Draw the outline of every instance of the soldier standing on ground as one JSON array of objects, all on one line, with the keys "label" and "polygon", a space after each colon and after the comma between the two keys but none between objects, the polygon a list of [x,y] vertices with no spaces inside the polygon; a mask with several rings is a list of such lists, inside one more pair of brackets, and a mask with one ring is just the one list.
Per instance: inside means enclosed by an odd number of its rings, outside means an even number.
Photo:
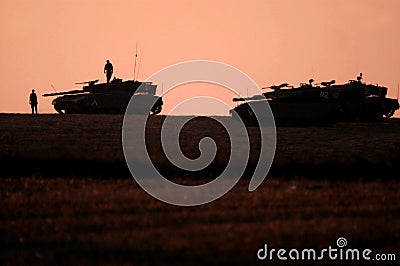
[{"label": "soldier standing on ground", "polygon": [[33,88],[31,95],[30,93],[29,104],[31,105],[32,113],[33,114],[38,114],[37,107],[38,103],[37,96],[34,89]]},{"label": "soldier standing on ground", "polygon": [[105,65],[104,69],[104,73],[106,73],[107,83],[109,83],[113,72],[113,66],[108,59],[107,62]]}]

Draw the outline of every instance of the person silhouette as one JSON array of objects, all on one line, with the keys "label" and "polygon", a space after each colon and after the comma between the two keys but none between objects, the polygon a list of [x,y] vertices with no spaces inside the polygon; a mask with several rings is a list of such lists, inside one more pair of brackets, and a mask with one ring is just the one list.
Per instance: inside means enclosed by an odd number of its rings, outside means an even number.
[{"label": "person silhouette", "polygon": [[357,80],[360,84],[362,81],[363,75],[361,72],[359,76],[357,76]]},{"label": "person silhouette", "polygon": [[112,75],[113,73],[113,65],[111,64],[109,60],[107,60],[107,61],[104,68],[104,73],[106,73],[107,83],[109,83]]},{"label": "person silhouette", "polygon": [[30,95],[29,102],[30,106],[31,104],[32,114],[38,114],[37,107],[38,103],[37,96],[34,89],[32,89],[32,91]]}]

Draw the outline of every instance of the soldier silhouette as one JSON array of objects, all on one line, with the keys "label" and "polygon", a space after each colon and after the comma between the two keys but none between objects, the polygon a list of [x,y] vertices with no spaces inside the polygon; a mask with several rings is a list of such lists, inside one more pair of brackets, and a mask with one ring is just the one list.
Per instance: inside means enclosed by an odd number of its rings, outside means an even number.
[{"label": "soldier silhouette", "polygon": [[32,114],[38,114],[37,107],[38,103],[37,96],[34,89],[33,89],[30,95],[29,102],[30,106],[31,104]]},{"label": "soldier silhouette", "polygon": [[109,60],[107,60],[107,61],[104,68],[104,73],[106,73],[107,83],[109,83],[112,75],[113,73],[113,65],[111,64]]},{"label": "soldier silhouette", "polygon": [[359,76],[357,76],[357,80],[360,84],[362,81],[363,75],[361,72]]}]

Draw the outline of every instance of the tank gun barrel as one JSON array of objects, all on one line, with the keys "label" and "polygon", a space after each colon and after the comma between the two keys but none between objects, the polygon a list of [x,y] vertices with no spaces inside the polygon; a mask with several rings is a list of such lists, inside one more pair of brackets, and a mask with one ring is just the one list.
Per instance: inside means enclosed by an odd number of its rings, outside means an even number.
[{"label": "tank gun barrel", "polygon": [[52,96],[67,95],[76,94],[85,93],[85,91],[81,90],[71,90],[73,91],[62,92],[52,93],[48,93],[41,95],[45,97]]},{"label": "tank gun barrel", "polygon": [[233,102],[243,101],[254,100],[258,100],[265,99],[264,95],[254,95],[256,96],[241,98],[235,98],[231,99],[233,100]]}]

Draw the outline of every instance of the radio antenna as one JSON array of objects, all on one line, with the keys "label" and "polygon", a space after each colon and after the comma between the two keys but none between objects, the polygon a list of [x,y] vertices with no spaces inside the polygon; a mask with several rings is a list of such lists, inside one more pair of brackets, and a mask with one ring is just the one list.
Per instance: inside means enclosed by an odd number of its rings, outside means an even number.
[{"label": "radio antenna", "polygon": [[137,75],[139,78],[139,73],[141,65],[141,63],[143,55],[143,46],[140,53],[140,55],[138,67]]},{"label": "radio antenna", "polygon": [[399,84],[398,82],[397,91],[397,102],[399,98]]},{"label": "radio antenna", "polygon": [[136,81],[136,66],[137,52],[138,40],[136,43],[135,57],[134,70],[134,81]]},{"label": "radio antenna", "polygon": [[51,86],[56,93],[58,93],[54,86],[51,84]]}]

